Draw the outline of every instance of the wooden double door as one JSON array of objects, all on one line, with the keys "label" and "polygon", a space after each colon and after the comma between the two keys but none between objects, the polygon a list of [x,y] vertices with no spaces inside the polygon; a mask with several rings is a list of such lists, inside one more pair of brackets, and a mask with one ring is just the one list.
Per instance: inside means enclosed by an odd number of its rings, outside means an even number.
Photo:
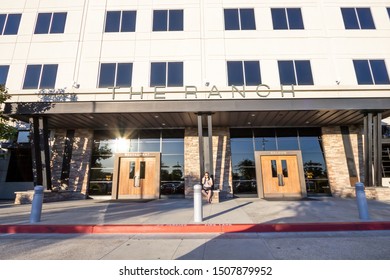
[{"label": "wooden double door", "polygon": [[256,152],[256,158],[257,162],[256,164],[257,182],[259,182],[259,190],[260,196],[264,198],[283,197],[302,197],[306,196],[306,189],[304,180],[302,160],[300,151],[284,151],[282,152]]},{"label": "wooden double door", "polygon": [[120,199],[144,199],[159,198],[160,170],[160,153],[125,153],[116,155],[116,159],[114,167],[114,171],[113,194],[113,198]]}]

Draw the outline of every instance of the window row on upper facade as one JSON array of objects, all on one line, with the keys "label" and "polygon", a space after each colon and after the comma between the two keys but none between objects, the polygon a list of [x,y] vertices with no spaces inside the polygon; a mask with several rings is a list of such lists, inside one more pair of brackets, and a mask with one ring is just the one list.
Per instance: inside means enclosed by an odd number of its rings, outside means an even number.
[{"label": "window row on upper facade", "polygon": [[[244,61],[226,61],[227,77],[227,84],[230,86],[257,86],[262,84],[260,61],[254,60]],[[129,62],[123,62],[119,63],[100,63],[97,86],[99,88],[128,87],[132,87],[133,67],[133,63]],[[162,86],[165,87],[180,87],[184,86],[184,62],[174,61],[169,62],[152,62],[150,68],[150,87]],[[283,85],[314,85],[313,77],[310,60],[282,60],[277,61],[280,83]],[[367,60],[353,60],[353,64],[357,81],[359,85],[377,85],[390,84],[389,76],[387,70],[385,60],[373,59]],[[54,89],[59,65],[57,64],[34,64],[27,65],[22,89]],[[0,84],[5,84],[6,82],[9,70],[9,65],[0,65]]]},{"label": "window row on upper facade", "polygon": [[[253,8],[226,8],[224,11],[224,22],[225,30],[256,30],[255,12]],[[295,30],[304,29],[304,23],[301,8],[270,8],[274,30]],[[344,23],[345,29],[375,29],[375,26],[370,7],[340,7],[341,13]],[[156,32],[161,31],[184,31],[184,10],[176,9],[177,10],[153,10],[153,25],[152,30]],[[106,14],[104,32],[135,32],[137,11],[133,10],[123,10],[121,11],[107,11]],[[64,33],[67,15],[67,12],[55,12],[51,13],[39,13],[37,17],[34,34],[53,34]],[[14,35],[18,33],[19,25],[21,20],[22,14],[0,14],[0,35]],[[386,8],[388,13],[390,19],[390,8]]]}]

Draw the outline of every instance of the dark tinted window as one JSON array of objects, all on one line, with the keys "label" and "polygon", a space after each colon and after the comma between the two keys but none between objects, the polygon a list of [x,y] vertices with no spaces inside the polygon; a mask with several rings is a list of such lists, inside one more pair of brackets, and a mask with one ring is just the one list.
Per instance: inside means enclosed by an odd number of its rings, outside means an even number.
[{"label": "dark tinted window", "polygon": [[286,13],[284,8],[272,8],[271,11],[272,19],[273,23],[273,27],[275,30],[288,29]]},{"label": "dark tinted window", "polygon": [[9,66],[7,65],[0,65],[0,85],[2,85],[6,84],[7,76],[8,76]]},{"label": "dark tinted window", "polygon": [[373,84],[373,80],[372,79],[368,61],[366,60],[355,60],[353,61],[356,75],[358,82],[358,84]]},{"label": "dark tinted window", "polygon": [[271,12],[274,30],[293,29],[304,29],[303,19],[302,16],[301,9],[299,8],[273,8],[272,7]]},{"label": "dark tinted window", "polygon": [[259,62],[257,61],[245,61],[244,64],[245,77],[246,85],[251,86],[253,86],[261,84],[260,67]]},{"label": "dark tinted window", "polygon": [[136,23],[136,11],[108,11],[106,17],[105,32],[133,32],[135,31]]},{"label": "dark tinted window", "polygon": [[388,84],[390,83],[388,74],[384,60],[353,60],[357,80],[359,85],[369,84]]},{"label": "dark tinted window", "polygon": [[4,34],[3,33],[3,31],[5,24],[5,23],[7,16],[6,14],[0,14],[0,35]]},{"label": "dark tinted window", "polygon": [[56,76],[57,76],[58,64],[48,64],[46,65],[28,65],[26,70],[25,81],[24,79],[23,89],[46,89],[51,88],[49,89],[55,88]]},{"label": "dark tinted window", "polygon": [[183,29],[183,10],[155,10],[153,14],[153,31],[182,31]]},{"label": "dark tinted window", "polygon": [[347,29],[359,29],[359,26],[355,9],[353,8],[341,8],[341,10],[345,27]]},{"label": "dark tinted window", "polygon": [[151,77],[150,86],[169,86],[173,87],[178,86],[183,86],[183,62],[167,62],[169,63],[161,62],[156,63],[151,63]]},{"label": "dark tinted window", "polygon": [[254,9],[224,9],[225,29],[226,30],[255,30],[256,28],[255,22]]},{"label": "dark tinted window", "polygon": [[166,10],[155,10],[153,14],[153,31],[167,31],[168,23],[168,11]]},{"label": "dark tinted window", "polygon": [[228,79],[228,85],[232,86],[233,85],[237,86],[246,85],[257,85],[261,84],[260,67],[258,61],[227,61]]},{"label": "dark tinted window", "polygon": [[290,29],[304,29],[303,21],[302,17],[301,10],[300,8],[288,8],[287,11],[288,18],[289,24]]},{"label": "dark tinted window", "polygon": [[341,8],[344,24],[346,29],[375,29],[375,27],[370,8]]},{"label": "dark tinted window", "polygon": [[280,81],[282,85],[289,85],[293,84],[296,85],[296,82],[294,70],[294,66],[293,61],[278,61],[278,62]]},{"label": "dark tinted window", "polygon": [[47,34],[49,30],[50,23],[52,14],[50,13],[40,13],[38,16],[34,34]]},{"label": "dark tinted window", "polygon": [[311,68],[310,61],[303,60],[301,61],[278,61],[280,80],[282,85],[313,85],[313,80]]},{"label": "dark tinted window", "polygon": [[3,35],[16,35],[18,32],[19,27],[21,18],[21,14],[9,14],[7,18],[6,15],[0,15],[0,35],[3,30]]},{"label": "dark tinted window", "polygon": [[390,8],[387,8],[387,10],[389,18],[390,18]]},{"label": "dark tinted window", "polygon": [[241,30],[255,30],[256,28],[255,22],[254,9],[240,9],[241,28]]},{"label": "dark tinted window", "polygon": [[389,84],[389,78],[388,74],[384,60],[370,60],[370,63],[374,79],[375,84]]},{"label": "dark tinted window", "polygon": [[169,13],[169,31],[182,31],[183,29],[183,10],[170,10]]},{"label": "dark tinted window", "polygon": [[122,19],[121,32],[134,32],[136,27],[136,11],[123,11],[122,14]]},{"label": "dark tinted window", "polygon": [[52,18],[52,22],[50,30],[50,33],[64,33],[65,26],[67,15],[67,13],[54,13]]},{"label": "dark tinted window", "polygon": [[179,86],[183,86],[183,63],[181,62],[169,62],[168,65],[168,82],[167,86],[173,86],[171,87]]},{"label": "dark tinted window", "polygon": [[99,83],[99,88],[104,88],[113,87],[115,82],[115,78],[116,64],[114,63],[102,63],[101,65]]},{"label": "dark tinted window", "polygon": [[227,62],[228,78],[228,86],[235,85],[237,86],[244,85],[244,80],[242,62],[240,61],[229,61]]},{"label": "dark tinted window", "polygon": [[105,32],[119,32],[120,21],[121,13],[120,11],[107,11],[106,18]]},{"label": "dark tinted window", "polygon": [[131,63],[119,63],[117,67],[117,73],[116,82],[116,86],[123,87],[130,87],[131,85],[132,72],[132,68],[133,64]]},{"label": "dark tinted window", "polygon": [[130,87],[131,85],[132,77],[133,63],[103,63],[101,64],[99,82],[98,88],[120,87]]},{"label": "dark tinted window", "polygon": [[356,8],[357,12],[360,23],[361,29],[375,29],[375,25],[373,20],[370,8]]},{"label": "dark tinted window", "polygon": [[40,65],[28,65],[27,68],[24,82],[23,89],[37,89],[40,77],[41,70],[42,66]]},{"label": "dark tinted window", "polygon": [[157,62],[159,63],[151,63],[151,77],[150,86],[165,86],[166,84],[166,63],[162,62]]},{"label": "dark tinted window", "polygon": [[239,20],[238,9],[225,9],[224,12],[225,26],[225,30],[239,30]]},{"label": "dark tinted window", "polygon": [[66,21],[67,13],[39,13],[38,16],[36,25],[34,33],[37,34],[60,33],[64,33],[64,30]]},{"label": "dark tinted window", "polygon": [[50,89],[55,88],[55,83],[57,74],[58,66],[59,65],[53,64],[51,65],[43,65],[43,67],[40,84],[40,89]]},{"label": "dark tinted window", "polygon": [[301,85],[313,85],[313,80],[311,68],[310,61],[295,61],[296,72],[297,76],[298,84]]}]

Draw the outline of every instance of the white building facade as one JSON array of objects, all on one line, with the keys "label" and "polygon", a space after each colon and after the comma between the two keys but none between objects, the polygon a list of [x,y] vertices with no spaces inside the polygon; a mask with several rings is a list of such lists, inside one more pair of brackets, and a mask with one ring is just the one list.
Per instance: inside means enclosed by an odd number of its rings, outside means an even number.
[{"label": "white building facade", "polygon": [[390,4],[386,1],[273,1],[173,0],[169,1],[81,0],[2,0],[0,16],[0,83],[5,84],[12,97],[5,105],[4,111],[8,116],[31,124],[31,136],[27,142],[6,146],[1,166],[0,194],[2,198],[13,198],[14,192],[32,189],[35,184],[42,184],[49,190],[58,190],[93,196],[110,196],[115,199],[134,198],[191,197],[193,184],[198,183],[203,173],[209,170],[221,195],[259,197],[301,197],[321,195],[354,196],[354,183],[361,181],[366,185],[369,197],[380,199],[390,197],[387,161],[389,157],[385,120],[390,114]]}]

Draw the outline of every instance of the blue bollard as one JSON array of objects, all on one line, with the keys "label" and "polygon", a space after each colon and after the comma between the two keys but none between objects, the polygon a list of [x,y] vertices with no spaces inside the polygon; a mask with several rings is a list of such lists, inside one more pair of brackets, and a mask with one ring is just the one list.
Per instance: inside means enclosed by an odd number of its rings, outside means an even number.
[{"label": "blue bollard", "polygon": [[194,186],[194,222],[202,222],[203,218],[202,197],[202,192],[201,194],[202,186],[198,184]]},{"label": "blue bollard", "polygon": [[364,189],[364,184],[360,182],[358,182],[355,184],[356,192],[356,196],[359,214],[359,218],[362,220],[369,220],[369,216],[368,209],[367,201]]},{"label": "blue bollard", "polygon": [[43,201],[43,191],[44,187],[39,185],[34,188],[34,193],[31,210],[30,219],[30,223],[33,223],[40,222],[41,218],[42,207]]}]

